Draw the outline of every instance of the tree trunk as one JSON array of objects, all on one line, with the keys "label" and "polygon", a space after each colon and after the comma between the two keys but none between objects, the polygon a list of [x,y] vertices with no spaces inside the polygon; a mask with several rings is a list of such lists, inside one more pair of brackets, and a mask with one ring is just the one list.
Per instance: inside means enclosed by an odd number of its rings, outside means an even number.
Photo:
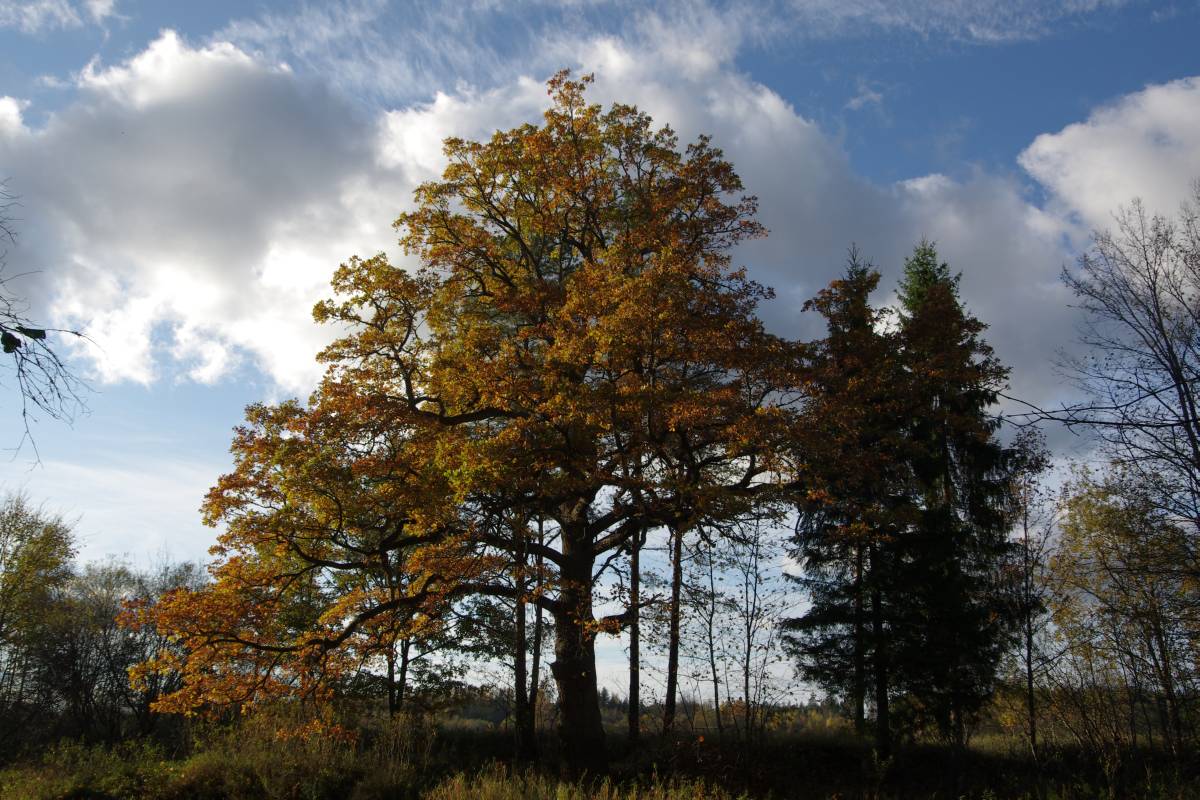
[{"label": "tree trunk", "polygon": [[1155,660],[1158,666],[1160,684],[1162,688],[1162,698],[1167,716],[1168,745],[1173,755],[1178,758],[1182,752],[1183,734],[1177,699],[1174,670],[1169,643],[1166,638],[1160,610],[1154,609],[1154,618],[1151,623],[1151,631],[1160,656]]},{"label": "tree trunk", "polygon": [[[535,603],[535,612],[532,651],[532,659],[529,682],[529,710],[532,723],[531,728],[536,741],[536,726],[538,702],[540,695],[541,665],[541,655],[543,640],[543,608]],[[536,557],[535,590],[540,597],[544,584],[544,565],[543,558],[540,554]],[[539,517],[538,524],[538,545],[544,544],[544,533],[543,520]]]},{"label": "tree trunk", "polygon": [[630,644],[629,655],[628,722],[628,737],[630,743],[636,745],[640,736],[640,568],[641,531],[634,535],[631,545],[630,582],[630,604],[632,613],[629,629]]},{"label": "tree trunk", "polygon": [[[886,759],[891,755],[889,692],[889,669],[885,639],[882,594],[876,582],[871,594],[874,661],[874,672],[876,711],[876,748],[879,758]],[[878,562],[878,554],[872,549],[871,556],[871,570],[877,581],[882,570]]]},{"label": "tree trunk", "polygon": [[532,720],[528,692],[527,628],[526,609],[523,596],[519,596],[515,602],[514,665],[514,710],[515,756],[518,761],[524,761],[531,757],[533,746]]},{"label": "tree trunk", "polygon": [[399,673],[396,685],[396,713],[403,712],[405,706],[407,693],[407,677],[411,659],[412,639],[406,638],[401,640]]},{"label": "tree trunk", "polygon": [[679,639],[680,633],[682,566],[684,528],[680,527],[671,527],[672,545],[672,568],[671,597],[669,609],[668,658],[663,720],[663,733],[668,734],[673,731],[676,713],[676,702],[678,690]]},{"label": "tree trunk", "polygon": [[1035,601],[1033,581],[1034,557],[1030,539],[1031,534],[1030,509],[1032,492],[1030,479],[1027,474],[1022,485],[1021,503],[1023,537],[1022,542],[1023,569],[1022,582],[1022,596],[1024,661],[1026,685],[1026,698],[1028,722],[1028,735],[1031,753],[1036,763],[1038,756],[1037,733],[1037,712],[1034,679],[1034,605]]},{"label": "tree trunk", "polygon": [[562,545],[561,584],[555,616],[555,660],[551,665],[559,696],[559,734],[565,763],[570,771],[576,774],[601,772],[605,765],[605,741],[598,701],[591,586],[594,558],[584,525],[563,524],[561,533]]},{"label": "tree trunk", "polygon": [[387,678],[387,701],[389,717],[395,717],[398,709],[397,704],[395,677],[396,655],[396,643],[394,639],[388,646],[386,656]]},{"label": "tree trunk", "polygon": [[[707,614],[707,644],[710,673],[713,689],[714,714],[719,738],[723,738],[724,728],[721,709],[720,688],[720,680],[717,663],[716,628],[717,596],[714,565],[709,558],[708,571],[709,592]],[[749,723],[749,699],[748,694],[746,699],[747,717],[747,723]],[[746,679],[748,687],[749,680],[747,668]]]},{"label": "tree trunk", "polygon": [[856,550],[856,566],[854,590],[854,674],[853,700],[855,719],[855,732],[859,737],[864,736],[866,729],[865,704],[866,700],[865,629],[865,618],[863,596],[863,583],[864,555],[862,545],[857,545]]},{"label": "tree trunk", "polygon": [[742,565],[743,583],[742,587],[743,605],[743,644],[744,648],[742,661],[743,699],[747,742],[754,735],[763,733],[755,728],[762,721],[761,708],[752,693],[752,679],[754,648],[754,635],[760,612],[759,595],[761,575],[759,567],[760,557],[760,530],[756,527],[748,562]]},{"label": "tree trunk", "polygon": [[1034,680],[1033,651],[1034,642],[1033,619],[1032,557],[1029,539],[1029,527],[1027,521],[1025,525],[1024,548],[1025,574],[1024,579],[1025,586],[1024,609],[1024,653],[1028,726],[1028,734],[1031,752],[1036,762],[1038,755],[1037,732],[1037,712]]}]

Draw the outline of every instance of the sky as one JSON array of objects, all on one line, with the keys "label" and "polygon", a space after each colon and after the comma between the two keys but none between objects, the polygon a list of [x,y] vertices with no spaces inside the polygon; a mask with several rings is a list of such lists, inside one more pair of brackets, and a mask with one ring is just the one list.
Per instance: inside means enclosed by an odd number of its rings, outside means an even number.
[{"label": "sky", "polygon": [[[801,304],[840,272],[853,243],[884,273],[879,302],[890,302],[904,256],[925,237],[962,277],[962,295],[1011,373],[1011,394],[1044,405],[1070,396],[1055,355],[1072,347],[1078,320],[1060,276],[1120,206],[1140,197],[1148,208],[1172,216],[1200,171],[1200,3],[1121,0],[804,0],[636,2],[621,0],[457,0],[453,2],[136,2],[132,0],[0,0],[0,174],[20,202],[4,275],[39,322],[86,331],[91,341],[57,343],[89,385],[88,410],[69,425],[42,419],[25,445],[12,374],[0,372],[1,445],[0,484],[76,521],[82,559],[204,559],[216,532],[201,526],[198,508],[207,488],[231,465],[227,445],[247,403],[307,396],[320,373],[312,357],[331,336],[310,318],[338,263],[384,250],[405,265],[390,223],[410,205],[413,187],[440,174],[445,136],[476,138],[538,117],[547,104],[544,80],[560,68],[595,74],[592,99],[635,103],[686,140],[709,133],[737,168],[771,236],[740,247],[734,259],[778,293],[762,316],[780,334],[815,338],[821,326],[800,313]],[[1052,436],[1061,456],[1076,455],[1085,446],[1068,434]]]}]

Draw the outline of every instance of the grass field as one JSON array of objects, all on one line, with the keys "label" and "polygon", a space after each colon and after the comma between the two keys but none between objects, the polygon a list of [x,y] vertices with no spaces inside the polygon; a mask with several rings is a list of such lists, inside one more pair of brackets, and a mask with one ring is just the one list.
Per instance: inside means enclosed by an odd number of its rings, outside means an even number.
[{"label": "grass field", "polygon": [[[874,757],[869,747],[843,732],[814,730],[775,735],[758,748],[698,735],[668,742],[650,739],[634,750],[616,733],[609,738],[610,774],[568,778],[534,764],[511,764],[512,737],[507,731],[435,726],[412,720],[358,722],[354,729],[315,723],[299,725],[287,715],[265,714],[221,726],[193,725],[172,744],[135,742],[109,747],[64,743],[16,762],[0,772],[0,796],[8,800],[64,800],[74,798],[149,800],[381,800],[388,798],[531,800],[732,800],[743,797],[818,800],[862,798],[965,798],[1061,800],[1144,798],[1171,800],[1200,797],[1197,764],[1180,765],[1153,753],[1129,753],[1104,761],[1090,760],[1067,748],[1051,749],[1038,764],[1017,749],[993,738],[958,754],[937,745],[908,745],[884,763]],[[544,741],[545,763],[555,763],[551,740]]]}]

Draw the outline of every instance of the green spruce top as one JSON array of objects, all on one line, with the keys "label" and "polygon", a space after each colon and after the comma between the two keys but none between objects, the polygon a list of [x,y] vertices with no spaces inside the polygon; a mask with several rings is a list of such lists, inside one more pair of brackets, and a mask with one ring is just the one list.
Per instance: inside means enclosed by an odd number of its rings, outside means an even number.
[{"label": "green spruce top", "polygon": [[899,296],[902,314],[911,317],[924,302],[930,287],[943,282],[950,287],[952,295],[957,299],[961,274],[951,274],[947,263],[939,261],[934,243],[923,239],[914,249],[913,254],[904,262],[904,274],[899,287]]}]

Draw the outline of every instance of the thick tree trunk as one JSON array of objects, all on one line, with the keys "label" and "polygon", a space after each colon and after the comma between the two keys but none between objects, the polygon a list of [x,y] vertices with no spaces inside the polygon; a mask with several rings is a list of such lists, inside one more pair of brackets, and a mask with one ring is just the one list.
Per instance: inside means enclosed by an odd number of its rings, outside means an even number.
[{"label": "thick tree trunk", "polygon": [[641,538],[640,533],[635,535],[631,544],[630,585],[630,604],[632,613],[629,629],[630,644],[629,655],[628,720],[628,736],[631,744],[637,744],[640,734],[640,560]]},{"label": "thick tree trunk", "polygon": [[561,584],[555,616],[555,660],[551,665],[559,696],[559,735],[566,765],[574,773],[599,773],[605,766],[605,740],[598,700],[591,585],[594,557],[583,525],[562,525],[562,547]]},{"label": "thick tree trunk", "polygon": [[684,529],[672,527],[671,531],[672,551],[672,566],[671,597],[669,609],[668,656],[663,722],[663,733],[670,734],[674,728],[678,687],[679,647],[681,607],[682,564]]}]

